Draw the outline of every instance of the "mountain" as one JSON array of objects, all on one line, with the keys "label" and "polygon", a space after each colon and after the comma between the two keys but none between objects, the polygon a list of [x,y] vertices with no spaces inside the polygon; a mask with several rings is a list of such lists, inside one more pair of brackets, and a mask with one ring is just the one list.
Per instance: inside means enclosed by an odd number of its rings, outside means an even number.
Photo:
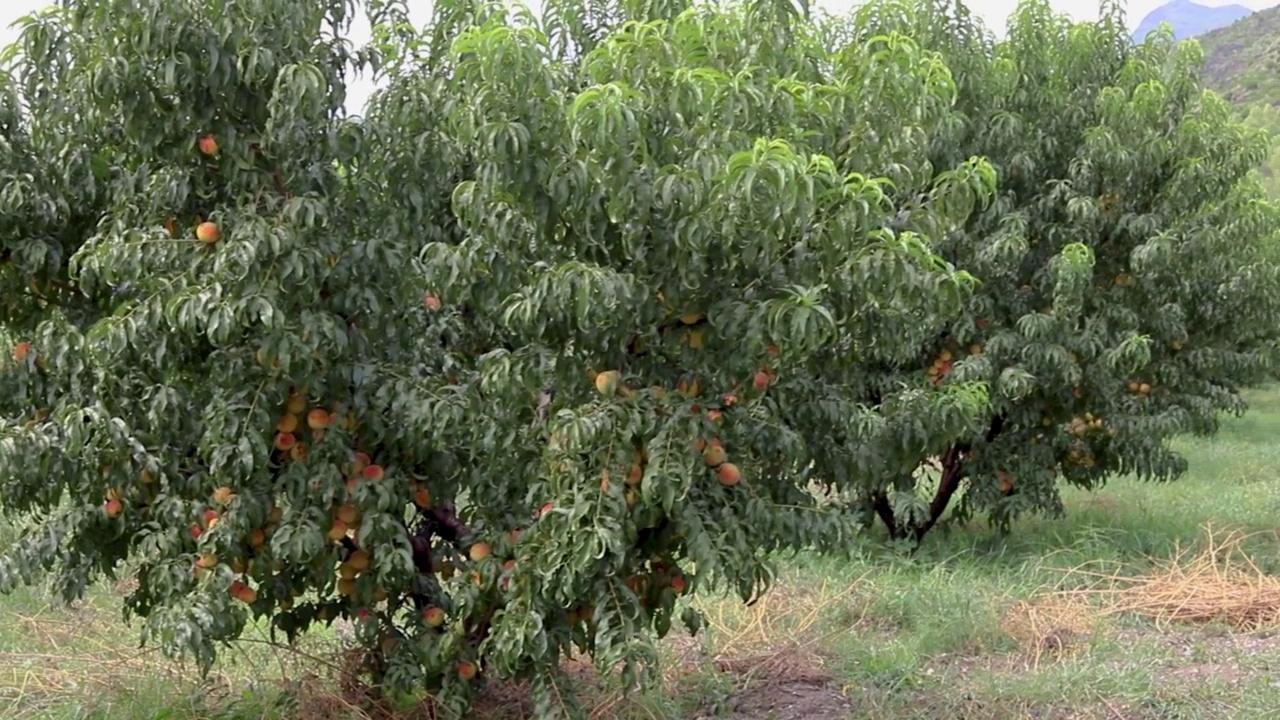
[{"label": "mountain", "polygon": [[1280,108],[1280,6],[1256,12],[1241,22],[1207,33],[1197,39],[1205,54],[1203,79],[1206,86],[1216,91],[1232,102],[1243,104],[1261,103]]},{"label": "mountain", "polygon": [[1255,13],[1227,27],[1223,27],[1196,38],[1204,53],[1203,84],[1238,106],[1247,124],[1269,131],[1274,142],[1271,154],[1259,169],[1271,196],[1280,199],[1280,141],[1280,109],[1280,7],[1273,7]]},{"label": "mountain", "polygon": [[1169,22],[1174,29],[1175,35],[1179,40],[1200,35],[1229,25],[1252,14],[1254,10],[1235,4],[1217,7],[1211,7],[1197,4],[1191,0],[1172,0],[1152,11],[1140,22],[1134,33],[1134,39],[1140,42],[1149,32],[1156,30],[1162,22]]}]

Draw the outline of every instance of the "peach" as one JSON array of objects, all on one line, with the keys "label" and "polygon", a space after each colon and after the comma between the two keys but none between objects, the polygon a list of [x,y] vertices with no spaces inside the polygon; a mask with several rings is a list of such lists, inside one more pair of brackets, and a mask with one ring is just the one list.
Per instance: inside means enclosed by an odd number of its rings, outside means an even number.
[{"label": "peach", "polygon": [[280,418],[277,424],[277,431],[280,433],[287,433],[292,434],[298,429],[299,423],[298,416],[292,413],[287,413]]},{"label": "peach", "polygon": [[344,504],[335,510],[334,517],[340,520],[349,526],[357,524],[360,518],[360,510],[353,505],[349,504]]},{"label": "peach", "polygon": [[198,143],[200,152],[208,156],[215,156],[219,154],[220,148],[214,135],[210,134],[201,138]]},{"label": "peach", "polygon": [[230,587],[230,594],[236,599],[246,604],[251,604],[255,602],[257,598],[257,593],[255,589],[241,581],[234,581]]},{"label": "peach", "polygon": [[596,389],[600,394],[608,396],[614,394],[617,390],[620,379],[620,373],[614,369],[599,373],[596,377],[594,381]]},{"label": "peach", "polygon": [[14,358],[16,362],[21,363],[25,362],[32,349],[31,343],[23,341],[18,343],[17,344],[14,349]]},{"label": "peach", "polygon": [[296,391],[291,393],[286,405],[287,412],[294,415],[299,415],[305,411],[307,402],[305,395]]},{"label": "peach", "polygon": [[322,430],[328,427],[332,421],[330,414],[325,410],[321,408],[314,408],[307,414],[306,419],[308,427],[313,430]]},{"label": "peach", "polygon": [[724,464],[727,460],[727,454],[723,447],[715,445],[711,445],[704,451],[703,456],[704,462],[706,466],[714,468]]},{"label": "peach", "polygon": [[486,542],[480,542],[473,545],[469,551],[469,555],[472,560],[478,562],[490,556],[491,554],[491,548]]},{"label": "peach", "polygon": [[283,432],[277,434],[274,443],[275,449],[286,452],[289,451],[297,444],[297,437],[292,433]]},{"label": "peach", "polygon": [[441,299],[436,295],[428,293],[424,297],[424,303],[427,308],[433,312],[437,312],[441,310],[443,306]]},{"label": "peach", "polygon": [[372,461],[369,455],[363,452],[356,452],[354,456],[354,471],[358,473],[362,471],[370,465]]},{"label": "peach", "polygon": [[431,507],[431,494],[429,490],[425,488],[420,488],[413,494],[413,501],[416,506],[425,509]]},{"label": "peach", "polygon": [[441,627],[444,623],[446,618],[444,612],[441,608],[434,606],[430,606],[423,610],[423,618],[427,625],[434,628]]},{"label": "peach", "polygon": [[365,479],[375,481],[383,479],[385,472],[383,468],[379,465],[370,464],[361,471],[361,476]]},{"label": "peach", "polygon": [[727,462],[719,466],[717,472],[717,476],[720,483],[727,487],[732,487],[738,484],[741,479],[741,474],[739,468],[735,465]]},{"label": "peach", "polygon": [[368,552],[364,550],[355,550],[348,558],[346,562],[348,565],[358,572],[362,572],[368,568],[370,564],[370,556]]},{"label": "peach", "polygon": [[217,242],[221,237],[221,232],[219,228],[215,223],[206,221],[197,226],[196,232],[196,236],[199,241],[206,244],[212,244]]},{"label": "peach", "polygon": [[123,512],[124,507],[122,501],[118,499],[110,499],[104,505],[104,511],[109,518],[115,518],[120,516]]},{"label": "peach", "polygon": [[346,536],[348,529],[347,523],[339,519],[335,519],[327,535],[329,539],[336,542],[339,541]]},{"label": "peach", "polygon": [[459,663],[458,664],[458,675],[465,681],[469,681],[475,678],[477,674],[477,667],[472,663],[464,661]]},{"label": "peach", "polygon": [[229,505],[236,496],[233,490],[229,487],[225,486],[221,486],[214,490],[212,497],[215,504],[224,506]]}]

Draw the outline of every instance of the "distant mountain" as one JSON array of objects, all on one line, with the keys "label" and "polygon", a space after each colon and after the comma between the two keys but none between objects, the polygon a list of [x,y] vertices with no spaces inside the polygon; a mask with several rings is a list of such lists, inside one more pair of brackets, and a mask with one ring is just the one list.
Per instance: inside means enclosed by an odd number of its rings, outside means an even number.
[{"label": "distant mountain", "polygon": [[1180,40],[1200,35],[1229,25],[1254,13],[1247,7],[1235,4],[1217,7],[1210,7],[1198,4],[1189,0],[1172,0],[1152,11],[1140,22],[1134,33],[1134,39],[1140,42],[1149,32],[1156,30],[1161,23],[1167,22],[1172,25],[1176,38]]},{"label": "distant mountain", "polygon": [[1280,6],[1258,11],[1232,25],[1215,30],[1196,38],[1204,54],[1202,83],[1238,106],[1247,124],[1269,131],[1274,143],[1272,153],[1259,169],[1272,198],[1280,199],[1280,141],[1280,118]]},{"label": "distant mountain", "polygon": [[1203,50],[1205,58],[1203,80],[1206,86],[1216,91],[1232,102],[1244,104],[1260,103],[1280,108],[1280,6],[1256,12],[1241,22],[1210,32],[1197,39]]}]

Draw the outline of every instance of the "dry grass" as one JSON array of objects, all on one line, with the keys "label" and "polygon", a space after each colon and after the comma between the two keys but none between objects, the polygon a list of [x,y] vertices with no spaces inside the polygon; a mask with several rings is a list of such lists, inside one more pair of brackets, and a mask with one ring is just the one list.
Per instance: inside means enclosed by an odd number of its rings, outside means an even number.
[{"label": "dry grass", "polygon": [[1203,527],[1204,540],[1199,546],[1179,547],[1170,559],[1155,562],[1152,572],[1133,577],[1075,569],[1071,574],[1082,576],[1096,586],[1087,589],[1060,591],[1056,594],[1063,599],[1092,600],[1102,613],[1138,615],[1149,618],[1162,630],[1174,624],[1206,625],[1220,623],[1234,630],[1250,632],[1280,629],[1280,578],[1261,570],[1244,548],[1246,542],[1257,535],[1234,530],[1216,533],[1210,524]]},{"label": "dry grass", "polygon": [[1007,611],[1002,619],[1001,629],[1023,648],[1028,657],[1028,664],[1033,669],[1038,669],[1044,660],[1054,660],[1077,653],[1085,647],[1084,641],[1093,636],[1099,627],[1096,608],[1081,600],[1052,594],[1029,601],[1020,601]]}]

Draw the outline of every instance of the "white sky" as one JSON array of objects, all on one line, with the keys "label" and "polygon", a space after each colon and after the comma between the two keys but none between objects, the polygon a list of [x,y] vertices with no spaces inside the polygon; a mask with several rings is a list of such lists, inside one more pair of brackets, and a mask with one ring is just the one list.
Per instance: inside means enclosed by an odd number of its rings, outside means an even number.
[{"label": "white sky", "polygon": [[[52,0],[0,0],[0,47],[7,46],[16,39],[18,33],[10,26],[14,21],[30,12],[50,5]],[[1019,0],[968,0],[970,9],[980,15],[989,28],[998,33],[1003,33],[1007,18],[1017,6]],[[1098,0],[1051,0],[1051,5],[1058,11],[1080,20],[1097,18]],[[1168,0],[1127,0],[1128,24],[1133,28],[1154,8],[1164,4]],[[1239,4],[1256,10],[1280,4],[1280,0],[1195,0],[1198,4],[1212,6]],[[357,80],[349,90],[350,110],[362,107],[373,88],[370,83]],[[431,0],[407,0],[415,23],[420,25],[429,19]],[[816,0],[816,4],[833,13],[846,11],[859,0]],[[368,26],[353,28],[351,39],[355,44],[363,44],[368,38]]]}]

